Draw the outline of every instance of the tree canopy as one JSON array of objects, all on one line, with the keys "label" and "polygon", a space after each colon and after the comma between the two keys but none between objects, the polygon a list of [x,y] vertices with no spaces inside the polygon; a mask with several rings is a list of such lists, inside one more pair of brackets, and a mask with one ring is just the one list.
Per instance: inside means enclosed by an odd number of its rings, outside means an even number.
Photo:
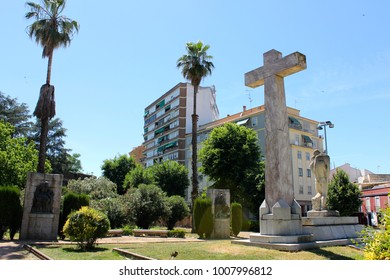
[{"label": "tree canopy", "polygon": [[124,154],[117,157],[117,156],[112,159],[108,159],[103,162],[102,169],[102,175],[107,178],[113,182],[117,185],[117,190],[118,194],[124,194],[125,192],[124,187],[123,187],[126,176],[131,170],[135,168],[136,164],[134,158],[126,154]]},{"label": "tree canopy", "polygon": [[262,157],[256,134],[253,130],[233,123],[227,123],[212,130],[208,138],[204,141],[203,146],[200,151],[201,172],[208,176],[214,183],[213,187],[218,188],[230,188],[232,201],[240,202],[244,206],[248,207],[252,203],[256,204],[253,209],[257,209],[261,202],[260,197],[263,186],[264,178],[264,162],[262,162]]},{"label": "tree canopy", "polygon": [[329,185],[328,191],[328,195],[327,204],[329,209],[334,210],[338,210],[341,216],[349,216],[357,212],[362,203],[360,198],[361,194],[357,184],[351,183],[347,174],[344,170],[338,168],[336,172],[333,176]]}]

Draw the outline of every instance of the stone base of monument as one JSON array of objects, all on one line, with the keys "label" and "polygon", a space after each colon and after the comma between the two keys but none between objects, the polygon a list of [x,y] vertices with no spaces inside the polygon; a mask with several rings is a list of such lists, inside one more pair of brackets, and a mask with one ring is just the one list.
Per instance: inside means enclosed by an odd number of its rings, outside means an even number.
[{"label": "stone base of monument", "polygon": [[321,241],[336,240],[345,239],[350,240],[359,238],[359,232],[361,232],[364,226],[358,223],[358,217],[340,217],[338,211],[325,210],[323,211],[309,211],[307,217],[302,218],[302,224],[303,232],[307,234],[313,234],[315,241]]},{"label": "stone base of monument", "polygon": [[230,237],[230,219],[214,219],[214,224],[213,231],[211,235],[211,239],[226,239]]},{"label": "stone base of monument", "polygon": [[278,214],[278,210],[274,209],[277,219],[271,215],[267,214],[261,216],[260,223],[260,234],[251,234],[249,239],[245,240],[238,240],[232,241],[232,243],[286,251],[296,251],[316,248],[328,246],[336,246],[352,244],[352,239],[358,239],[358,234],[362,229],[362,225],[358,224],[357,217],[340,217],[337,211],[309,211],[308,216],[303,218],[296,214],[292,214],[288,215],[287,210],[284,215],[284,219]]},{"label": "stone base of monument", "polygon": [[27,179],[24,202],[22,225],[21,224],[20,239],[23,240],[57,240],[59,219],[61,200],[61,190],[63,178],[63,175],[53,174],[29,173]]},{"label": "stone base of monument", "polygon": [[230,189],[215,189],[211,188],[207,190],[207,197],[211,198],[212,204],[212,208],[213,222],[214,226],[210,238],[215,239],[226,239],[230,237]]}]

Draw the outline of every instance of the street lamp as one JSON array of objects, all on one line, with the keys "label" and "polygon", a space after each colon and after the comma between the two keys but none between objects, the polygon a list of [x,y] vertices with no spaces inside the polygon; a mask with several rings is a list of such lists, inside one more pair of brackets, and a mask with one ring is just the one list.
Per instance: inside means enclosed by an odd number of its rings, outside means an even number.
[{"label": "street lamp", "polygon": [[328,154],[327,140],[326,131],[326,126],[329,126],[329,128],[334,128],[334,124],[330,121],[325,121],[327,122],[320,122],[318,126],[317,127],[318,130],[320,130],[324,129],[325,146],[325,153]]}]

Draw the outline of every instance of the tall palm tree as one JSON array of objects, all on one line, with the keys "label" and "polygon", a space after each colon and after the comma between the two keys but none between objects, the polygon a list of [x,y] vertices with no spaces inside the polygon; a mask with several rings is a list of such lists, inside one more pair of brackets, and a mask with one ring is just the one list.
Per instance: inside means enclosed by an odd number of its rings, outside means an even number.
[{"label": "tall palm tree", "polygon": [[181,68],[181,72],[184,78],[190,81],[194,88],[193,103],[192,126],[192,179],[191,177],[192,185],[192,190],[191,194],[192,202],[192,206],[194,205],[194,201],[198,195],[198,185],[197,154],[197,126],[198,121],[197,108],[197,94],[201,80],[211,74],[214,67],[213,63],[210,61],[213,57],[207,54],[207,52],[210,47],[209,45],[205,45],[200,41],[197,42],[188,42],[186,45],[187,54],[184,55],[177,60],[177,67]]},{"label": "tall palm tree", "polygon": [[54,86],[50,85],[53,55],[54,49],[61,47],[67,47],[73,38],[73,34],[79,30],[79,24],[75,21],[61,15],[66,5],[66,0],[42,0],[42,5],[31,2],[26,3],[29,7],[31,11],[25,14],[26,19],[36,19],[34,23],[27,27],[27,31],[30,38],[35,38],[36,43],[43,47],[42,58],[48,58],[48,62],[46,84],[42,85],[38,102],[33,114],[41,121],[41,130],[39,154],[39,158],[37,171],[41,173],[45,173],[46,146],[48,130],[48,121],[55,116],[55,111]]}]

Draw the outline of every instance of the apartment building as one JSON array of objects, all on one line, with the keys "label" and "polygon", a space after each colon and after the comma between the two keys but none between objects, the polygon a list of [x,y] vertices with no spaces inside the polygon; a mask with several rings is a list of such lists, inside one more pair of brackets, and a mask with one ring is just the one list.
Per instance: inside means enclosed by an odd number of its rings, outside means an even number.
[{"label": "apartment building", "polygon": [[[144,140],[143,145],[146,149],[142,152],[144,157],[142,160],[145,167],[167,160],[174,160],[184,165],[185,163],[185,151],[186,147],[185,138],[187,134],[192,132],[191,117],[193,110],[193,101],[194,89],[192,85],[188,83],[179,83],[145,108],[144,117]],[[216,94],[214,86],[210,87],[199,87],[197,98],[197,113],[199,116],[198,125],[216,121],[219,117],[219,113],[216,101]]]},{"label": "apartment building", "polygon": [[[290,142],[292,153],[293,181],[295,198],[302,208],[303,216],[311,207],[311,199],[315,194],[315,179],[312,175],[309,166],[312,154],[315,149],[323,150],[322,138],[319,136],[317,128],[318,122],[301,116],[299,110],[292,108],[287,108],[289,123],[289,130]],[[253,129],[257,134],[262,153],[265,157],[265,108],[264,105],[248,110],[244,106],[241,112],[226,117],[200,126],[198,132],[198,149],[201,149],[202,143],[214,128],[229,122],[236,123]],[[191,134],[187,134],[186,139],[186,157],[185,165],[190,169],[192,155],[191,142]],[[204,188],[212,185],[212,183],[207,177],[200,173],[199,176],[199,186],[200,190]],[[192,190],[188,189],[188,198]]]}]

